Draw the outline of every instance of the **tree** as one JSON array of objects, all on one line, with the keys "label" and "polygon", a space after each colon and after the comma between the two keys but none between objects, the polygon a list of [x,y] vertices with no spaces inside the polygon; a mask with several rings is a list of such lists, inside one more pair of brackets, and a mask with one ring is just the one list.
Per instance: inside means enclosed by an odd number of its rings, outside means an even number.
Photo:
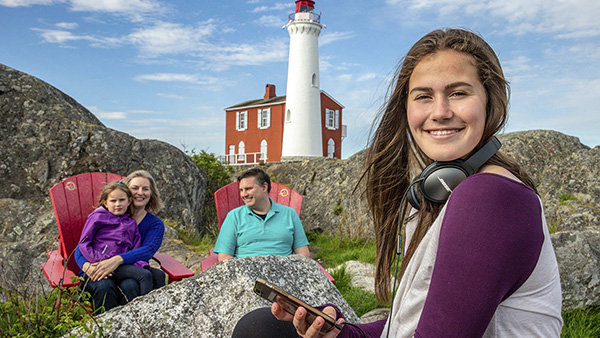
[{"label": "tree", "polygon": [[201,223],[201,227],[211,235],[216,237],[218,234],[218,225],[216,209],[214,197],[214,192],[220,188],[230,183],[234,170],[231,166],[220,162],[213,153],[209,153],[204,150],[202,150],[198,153],[197,154],[194,149],[185,153],[205,172],[207,179],[207,183],[206,194],[203,209],[203,215]]}]

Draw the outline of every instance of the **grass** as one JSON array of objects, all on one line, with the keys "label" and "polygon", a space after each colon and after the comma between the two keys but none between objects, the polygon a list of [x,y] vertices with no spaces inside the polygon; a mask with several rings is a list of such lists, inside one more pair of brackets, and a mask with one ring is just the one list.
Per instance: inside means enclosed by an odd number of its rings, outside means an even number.
[{"label": "grass", "polygon": [[331,274],[335,281],[335,285],[345,299],[359,317],[375,309],[385,307],[389,307],[389,304],[382,305],[377,302],[374,293],[358,288],[351,286],[351,276],[347,273],[343,267],[332,272]]},{"label": "grass", "polygon": [[592,307],[594,308],[582,309],[578,309],[567,312],[563,312],[562,317],[563,315],[564,325],[561,334],[561,338],[567,338],[600,337],[600,307]]},{"label": "grass", "polygon": [[350,260],[354,260],[374,264],[376,259],[375,250],[375,240],[366,241],[361,239],[345,238],[338,236],[332,236],[316,233],[311,233],[307,236],[312,247],[320,248],[314,258],[325,263],[326,267],[336,267]]}]

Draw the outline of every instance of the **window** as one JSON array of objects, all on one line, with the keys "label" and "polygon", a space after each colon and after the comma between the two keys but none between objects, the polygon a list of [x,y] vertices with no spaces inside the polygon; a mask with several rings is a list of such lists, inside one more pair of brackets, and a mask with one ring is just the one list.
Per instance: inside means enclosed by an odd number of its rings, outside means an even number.
[{"label": "window", "polygon": [[247,130],[248,126],[248,113],[249,112],[246,111],[242,112],[236,112],[236,130],[241,131]]},{"label": "window", "polygon": [[327,156],[330,158],[334,158],[335,156],[335,142],[331,137],[328,142],[328,149]]},{"label": "window", "polygon": [[335,130],[339,129],[339,110],[336,110],[326,109],[325,123],[327,129]]},{"label": "window", "polygon": [[266,161],[267,159],[267,144],[266,140],[263,139],[261,142],[260,146],[261,152],[260,156],[260,160]]},{"label": "window", "polygon": [[266,108],[268,109],[258,109],[258,117],[257,115],[258,127],[260,129],[265,129],[270,127],[271,117],[271,108]]},{"label": "window", "polygon": [[235,144],[234,146],[233,144],[228,146],[228,163],[234,163],[235,161]]},{"label": "window", "polygon": [[312,87],[318,87],[317,77],[316,74],[313,73],[312,76]]},{"label": "window", "polygon": [[245,143],[242,141],[241,140],[238,146],[238,161],[243,161],[245,158]]},{"label": "window", "polygon": [[286,123],[290,123],[291,121],[291,111],[288,109],[286,112]]}]

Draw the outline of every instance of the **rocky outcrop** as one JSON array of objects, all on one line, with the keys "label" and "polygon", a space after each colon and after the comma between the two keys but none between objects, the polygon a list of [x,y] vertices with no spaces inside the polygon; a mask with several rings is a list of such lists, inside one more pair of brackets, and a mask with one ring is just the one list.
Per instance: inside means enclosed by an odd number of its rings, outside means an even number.
[{"label": "rocky outcrop", "polygon": [[[129,135],[106,127],[90,112],[64,93],[40,80],[0,64],[0,179],[0,208],[2,215],[0,222],[0,255],[4,265],[3,276],[9,278],[18,273],[38,273],[46,252],[57,248],[57,230],[48,193],[49,188],[67,177],[84,172],[103,171],[125,175],[134,170],[146,169],[154,175],[166,207],[157,216],[194,231],[199,230],[206,185],[206,176],[190,158],[177,148],[157,140],[138,140]],[[186,250],[178,250],[180,256],[186,256],[182,262],[195,268],[200,259]],[[167,237],[163,244],[170,253],[180,244]],[[7,276],[5,271],[15,271]]]},{"label": "rocky outcrop", "polygon": [[[270,302],[259,297],[253,293],[254,281],[259,277],[279,286],[291,294],[311,305],[319,305],[329,303],[337,304],[350,322],[359,322],[358,318],[335,287],[321,271],[317,264],[310,259],[297,255],[287,257],[275,256],[252,257],[228,260],[216,265],[193,277],[152,292],[146,296],[137,298],[127,305],[113,309],[96,318],[104,328],[104,337],[198,337],[230,337],[237,322],[242,316],[256,308],[270,306]],[[74,336],[88,337],[90,333],[82,332]]]},{"label": "rocky outcrop", "polygon": [[186,227],[195,231],[202,216],[202,206],[205,194],[206,176],[189,157],[177,148],[157,140],[138,140],[125,133],[105,127],[92,113],[61,91],[38,79],[8,67],[0,65],[0,147],[0,197],[45,204],[48,200],[48,189],[58,182],[70,176],[84,172],[99,171],[119,173],[125,175],[134,170],[145,169],[154,174],[166,207],[158,216],[179,222]]}]

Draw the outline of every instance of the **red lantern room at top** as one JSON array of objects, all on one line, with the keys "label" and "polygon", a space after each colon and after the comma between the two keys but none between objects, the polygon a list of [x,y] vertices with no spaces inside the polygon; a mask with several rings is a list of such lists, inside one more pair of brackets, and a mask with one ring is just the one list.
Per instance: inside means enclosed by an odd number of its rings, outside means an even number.
[{"label": "red lantern room at top", "polygon": [[296,3],[296,13],[305,12],[311,12],[315,9],[314,8],[315,1],[309,0],[298,0],[294,3]]}]

